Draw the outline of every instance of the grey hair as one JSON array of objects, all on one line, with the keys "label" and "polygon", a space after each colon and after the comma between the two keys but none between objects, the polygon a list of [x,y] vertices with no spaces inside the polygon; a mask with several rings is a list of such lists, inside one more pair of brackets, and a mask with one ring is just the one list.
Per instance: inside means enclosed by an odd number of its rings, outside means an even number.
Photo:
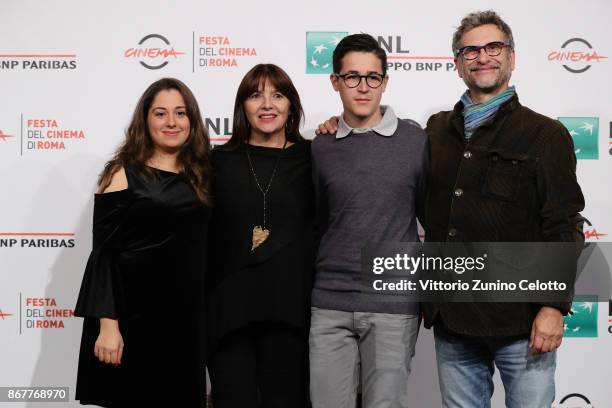
[{"label": "grey hair", "polygon": [[494,24],[505,36],[507,42],[513,50],[515,45],[512,32],[507,23],[503,21],[499,15],[494,11],[489,10],[485,11],[474,12],[469,14],[463,18],[460,25],[456,30],[453,36],[452,47],[453,55],[456,55],[460,47],[460,42],[463,35],[467,32],[477,27],[488,24]]}]

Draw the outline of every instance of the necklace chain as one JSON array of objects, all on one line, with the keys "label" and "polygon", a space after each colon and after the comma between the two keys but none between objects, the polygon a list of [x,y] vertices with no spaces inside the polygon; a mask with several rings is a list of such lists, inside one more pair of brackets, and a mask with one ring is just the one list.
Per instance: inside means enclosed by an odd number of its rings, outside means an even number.
[{"label": "necklace chain", "polygon": [[277,170],[280,159],[282,155],[285,150],[287,144],[287,140],[286,138],[281,151],[277,156],[275,164],[272,173],[264,191],[259,181],[256,173],[254,167],[250,154],[249,149],[249,144],[247,143],[246,149],[246,153],[250,169],[253,176],[256,184],[263,197],[263,224],[262,226],[265,231],[266,227],[266,211],[267,195],[269,191]]}]

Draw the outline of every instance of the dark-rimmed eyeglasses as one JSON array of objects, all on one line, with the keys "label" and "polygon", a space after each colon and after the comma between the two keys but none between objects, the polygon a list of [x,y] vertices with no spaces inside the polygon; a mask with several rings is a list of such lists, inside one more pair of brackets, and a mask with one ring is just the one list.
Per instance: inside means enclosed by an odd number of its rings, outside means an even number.
[{"label": "dark-rimmed eyeglasses", "polygon": [[366,84],[371,88],[378,88],[383,84],[384,80],[384,75],[376,73],[372,73],[365,75],[360,75],[356,73],[348,73],[346,74],[334,74],[337,78],[341,78],[346,86],[350,88],[355,88],[359,86],[361,82],[361,80],[365,78]]},{"label": "dark-rimmed eyeglasses", "polygon": [[466,46],[458,49],[455,56],[459,57],[460,54],[465,60],[473,60],[477,58],[480,54],[481,49],[484,49],[486,54],[492,57],[500,55],[502,51],[505,47],[511,47],[509,44],[502,42],[497,41],[488,43],[482,46]]}]

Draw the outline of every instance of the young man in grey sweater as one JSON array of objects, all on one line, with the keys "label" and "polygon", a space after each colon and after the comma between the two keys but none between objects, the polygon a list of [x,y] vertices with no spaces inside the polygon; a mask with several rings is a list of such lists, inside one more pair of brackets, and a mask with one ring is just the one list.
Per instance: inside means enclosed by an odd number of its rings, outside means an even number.
[{"label": "young man in grey sweater", "polygon": [[363,293],[361,275],[361,250],[367,243],[389,241],[414,242],[418,240],[416,215],[421,214],[428,163],[428,144],[426,135],[416,122],[397,118],[390,106],[381,106],[380,101],[388,82],[385,52],[371,35],[357,34],[345,37],[337,46],[333,55],[334,73],[330,76],[333,89],[340,94],[344,110],[336,134],[319,135],[312,143],[313,175],[317,199],[318,226],[321,239],[316,264],[316,275],[313,293],[310,341],[311,395],[313,408],[355,408],[358,385],[361,381],[362,403],[363,408],[408,407],[407,383],[420,320],[418,304],[385,292],[375,295]]}]

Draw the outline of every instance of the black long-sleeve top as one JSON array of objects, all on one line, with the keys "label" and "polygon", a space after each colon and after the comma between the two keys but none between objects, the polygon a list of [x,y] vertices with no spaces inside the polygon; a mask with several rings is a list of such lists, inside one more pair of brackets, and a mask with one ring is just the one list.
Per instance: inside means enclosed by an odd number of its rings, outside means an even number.
[{"label": "black long-sleeve top", "polygon": [[[284,149],[255,146],[243,146],[229,152],[218,148],[213,151],[213,214],[209,232],[209,265],[207,281],[208,298],[209,350],[213,351],[226,334],[251,323],[270,322],[285,324],[307,331],[309,324],[310,297],[314,267],[314,196],[311,175],[310,141],[296,143]],[[248,147],[256,174],[262,189],[266,188],[278,158],[278,166],[267,196],[266,211],[266,226],[271,235],[258,247],[251,252],[253,227],[263,223],[263,197],[255,182],[246,154]]]}]

